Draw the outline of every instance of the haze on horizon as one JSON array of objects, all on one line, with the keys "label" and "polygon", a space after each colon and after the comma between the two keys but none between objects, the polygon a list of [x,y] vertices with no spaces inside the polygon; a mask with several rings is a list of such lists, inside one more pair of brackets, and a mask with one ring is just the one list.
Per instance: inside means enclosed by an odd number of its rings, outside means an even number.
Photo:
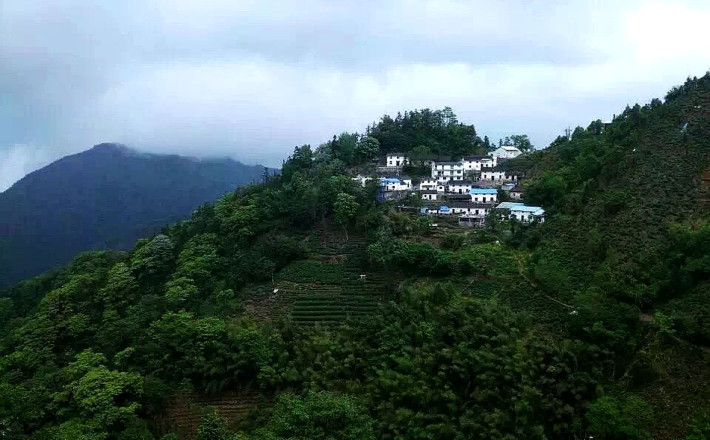
[{"label": "haze on horizon", "polygon": [[585,125],[594,118],[609,119],[626,105],[662,96],[689,76],[701,76],[710,66],[706,53],[709,43],[710,3],[699,1],[668,1],[508,2],[403,0],[384,3],[373,1],[240,1],[216,0],[85,2],[78,0],[3,0],[0,4],[0,178],[0,192],[31,171],[65,155],[82,151],[100,142],[119,142],[144,151],[202,156],[229,156],[242,162],[278,166],[297,144],[317,144],[342,131],[361,131],[382,115],[415,108],[452,106],[461,121],[474,124],[479,134],[495,140],[510,134],[526,133],[538,148],[544,147],[568,126]]}]

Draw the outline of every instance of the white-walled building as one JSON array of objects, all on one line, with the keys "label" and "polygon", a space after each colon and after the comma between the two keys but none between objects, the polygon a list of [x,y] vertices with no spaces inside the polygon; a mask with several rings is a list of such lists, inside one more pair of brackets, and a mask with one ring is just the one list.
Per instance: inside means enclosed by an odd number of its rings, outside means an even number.
[{"label": "white-walled building", "polygon": [[363,187],[365,187],[368,181],[373,180],[371,179],[373,178],[360,175],[357,176],[351,179],[358,183]]},{"label": "white-walled building", "polygon": [[525,173],[520,171],[514,170],[508,170],[504,172],[506,173],[504,178],[506,181],[517,182],[521,180],[525,177]]},{"label": "white-walled building", "polygon": [[529,222],[535,220],[542,222],[544,221],[544,216],[545,212],[543,208],[536,206],[530,206],[517,202],[504,202],[495,207],[498,210],[507,210],[509,218],[518,220],[522,222]]},{"label": "white-walled building", "polygon": [[484,205],[479,203],[463,202],[453,202],[449,204],[452,214],[457,214],[466,217],[472,217],[476,218],[485,217],[489,213],[493,206],[488,205]]},{"label": "white-walled building", "polygon": [[524,191],[522,187],[518,186],[516,186],[509,191],[509,195],[511,199],[516,200],[522,200]]},{"label": "white-walled building", "polygon": [[432,190],[423,190],[425,191],[420,191],[420,196],[422,200],[432,201],[436,201],[438,199],[439,195],[438,191]]},{"label": "white-walled building", "polygon": [[496,166],[497,162],[496,158],[492,156],[466,156],[468,157],[463,157],[461,161],[465,172],[472,171],[479,171],[483,168],[490,168]]},{"label": "white-walled building", "polygon": [[401,167],[407,163],[407,158],[405,154],[397,152],[393,152],[386,155],[386,167]]},{"label": "white-walled building", "polygon": [[464,170],[463,163],[459,161],[460,162],[435,162],[432,166],[432,178],[442,181],[457,180],[464,180]]},{"label": "white-walled building", "polygon": [[481,180],[495,182],[500,182],[504,181],[506,176],[504,171],[491,169],[483,169],[481,172]]},{"label": "white-walled building", "polygon": [[436,190],[438,183],[439,182],[435,179],[422,179],[419,184],[419,190],[423,191]]},{"label": "white-walled building", "polygon": [[498,195],[497,189],[481,188],[472,188],[469,192],[471,197],[471,201],[475,203],[496,203]]},{"label": "white-walled building", "polygon": [[519,149],[513,146],[508,146],[504,145],[493,151],[491,155],[499,159],[510,159],[514,158],[518,156],[523,153]]},{"label": "white-walled building", "polygon": [[473,187],[474,183],[470,181],[463,180],[459,181],[449,181],[447,185],[447,193],[458,194],[465,194],[469,192]]},{"label": "white-walled building", "polygon": [[395,177],[387,177],[385,178],[380,178],[380,186],[384,188],[386,192],[387,191],[402,191],[411,189],[411,180],[405,181]]}]

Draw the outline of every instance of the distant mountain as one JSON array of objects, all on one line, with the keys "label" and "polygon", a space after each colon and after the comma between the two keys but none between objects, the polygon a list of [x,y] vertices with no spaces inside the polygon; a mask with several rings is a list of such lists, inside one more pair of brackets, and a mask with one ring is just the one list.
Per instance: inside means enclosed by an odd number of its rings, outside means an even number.
[{"label": "distant mountain", "polygon": [[132,247],[136,239],[151,234],[166,224],[188,217],[194,209],[206,202],[214,200],[237,187],[260,179],[264,171],[263,166],[248,166],[229,159],[202,160],[174,155],[160,155],[141,153],[117,144],[100,144],[87,151],[66,157],[26,176],[0,195],[0,287],[68,262],[80,251],[100,248],[127,249]]}]

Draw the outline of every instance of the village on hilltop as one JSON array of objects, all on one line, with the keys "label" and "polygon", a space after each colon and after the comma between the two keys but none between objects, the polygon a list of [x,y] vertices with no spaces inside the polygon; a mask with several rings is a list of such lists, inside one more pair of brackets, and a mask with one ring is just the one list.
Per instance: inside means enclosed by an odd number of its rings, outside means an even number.
[{"label": "village on hilltop", "polygon": [[[461,226],[480,227],[484,225],[488,214],[494,211],[506,218],[525,222],[544,222],[545,212],[543,208],[524,204],[524,190],[520,183],[526,178],[524,173],[503,166],[504,162],[523,154],[517,147],[503,145],[486,155],[461,157],[457,160],[438,160],[430,159],[419,161],[420,169],[431,170],[431,174],[411,178],[403,173],[415,163],[406,153],[390,152],[380,159],[377,168],[377,179],[379,179],[379,191],[378,196],[381,201],[396,200],[404,202],[398,208],[403,211],[424,215],[447,217],[457,217]],[[359,176],[352,178],[364,186],[374,177]]]}]

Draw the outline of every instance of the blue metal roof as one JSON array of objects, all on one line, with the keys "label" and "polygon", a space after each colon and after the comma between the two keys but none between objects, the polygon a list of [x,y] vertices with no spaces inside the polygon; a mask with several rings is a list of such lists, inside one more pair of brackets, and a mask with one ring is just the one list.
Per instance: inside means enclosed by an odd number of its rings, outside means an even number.
[{"label": "blue metal roof", "polygon": [[496,207],[496,209],[508,209],[512,211],[516,211],[529,212],[535,215],[544,215],[544,209],[538,206],[528,206],[523,203],[515,202],[503,202]]},{"label": "blue metal roof", "polygon": [[475,195],[488,194],[497,194],[497,189],[474,188],[473,188],[469,191],[469,194]]},{"label": "blue metal roof", "polygon": [[527,212],[536,213],[544,213],[544,211],[541,207],[535,206],[531,206],[524,205],[520,206],[516,206],[512,208],[511,209],[511,210]]},{"label": "blue metal roof", "polygon": [[450,210],[448,206],[440,206],[439,209],[439,211],[441,211],[445,212]]},{"label": "blue metal roof", "polygon": [[386,177],[388,178],[381,178],[380,181],[382,183],[401,183],[400,179],[391,177]]}]

